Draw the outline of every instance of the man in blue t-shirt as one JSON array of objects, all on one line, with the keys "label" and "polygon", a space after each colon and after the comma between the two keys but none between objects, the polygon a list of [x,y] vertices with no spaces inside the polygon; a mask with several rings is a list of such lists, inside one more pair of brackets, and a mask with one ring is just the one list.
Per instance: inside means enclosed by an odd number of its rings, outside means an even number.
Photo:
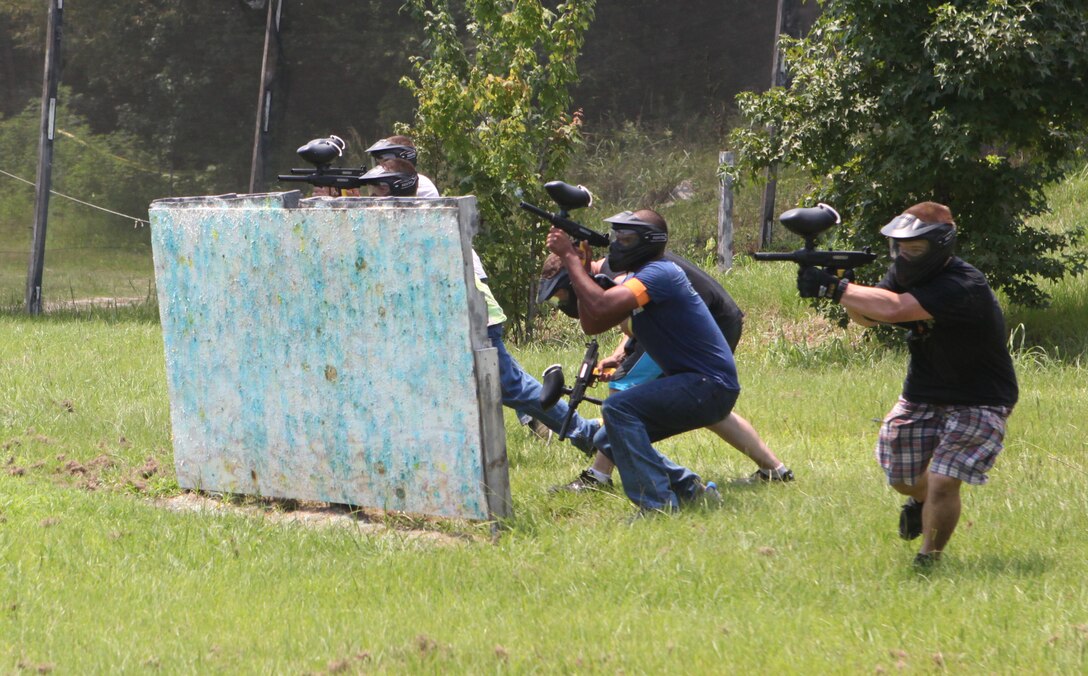
[{"label": "man in blue t-shirt", "polygon": [[[756,463],[759,469],[739,483],[793,482],[794,474],[775,454],[751,424],[734,410],[725,419],[707,428]],[[742,331],[744,314],[730,295],[720,283],[689,260],[667,249],[662,259],[675,263],[685,273],[693,288],[705,303],[735,357]],[[627,335],[612,354],[599,360],[598,365],[602,372],[600,379],[608,382],[610,392],[622,391],[660,377],[663,372],[633,336]],[[577,320],[577,299],[561,261],[552,253],[545,260],[541,275],[538,302],[554,298],[556,307],[565,314]],[[552,487],[554,491],[580,492],[612,488],[613,463],[601,453],[596,453],[591,464],[569,483]],[[590,263],[590,271],[623,282],[612,271],[603,258]]]},{"label": "man in blue t-shirt", "polygon": [[592,336],[630,320],[631,330],[664,373],[664,377],[609,396],[601,407],[608,443],[602,450],[617,466],[627,495],[644,512],[650,510],[673,511],[697,498],[719,499],[715,487],[703,483],[696,473],[671,461],[652,446],[653,442],[720,421],[731,412],[740,390],[732,352],[702,299],[696,293],[684,272],[674,263],[663,259],[668,239],[667,223],[653,210],[620,213],[606,220],[612,225],[608,262],[612,270],[632,273],[620,285],[604,290],[590,277],[568,235],[555,227],[548,234],[548,248],[563,261],[578,300],[579,320],[584,331]]}]

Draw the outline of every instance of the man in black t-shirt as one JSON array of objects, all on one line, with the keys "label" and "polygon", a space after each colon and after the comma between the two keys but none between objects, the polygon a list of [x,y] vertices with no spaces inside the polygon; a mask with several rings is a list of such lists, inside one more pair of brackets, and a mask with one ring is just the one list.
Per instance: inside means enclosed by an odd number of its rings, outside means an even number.
[{"label": "man in black t-shirt", "polygon": [[923,534],[923,544],[914,561],[920,567],[937,562],[958,523],[961,509],[960,488],[963,482],[981,486],[1003,447],[1006,420],[1018,399],[1018,386],[1009,350],[1003,314],[982,272],[952,254],[957,231],[949,208],[933,202],[924,202],[911,207],[880,230],[889,240],[894,261],[884,279],[874,287],[856,285],[817,268],[803,268],[798,275],[798,289],[803,297],[828,297],[844,306],[852,320],[868,327],[883,322],[906,329],[910,360],[902,394],[881,427],[876,453],[893,489],[909,497],[900,512],[899,536],[909,540]]}]

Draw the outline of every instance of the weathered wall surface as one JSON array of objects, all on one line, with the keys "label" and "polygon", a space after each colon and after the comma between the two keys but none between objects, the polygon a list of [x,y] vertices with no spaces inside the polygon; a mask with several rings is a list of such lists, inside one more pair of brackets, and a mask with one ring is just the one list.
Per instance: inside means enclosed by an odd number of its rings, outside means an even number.
[{"label": "weathered wall surface", "polygon": [[494,352],[486,338],[486,313],[474,285],[469,250],[476,225],[474,198],[428,200],[318,199],[298,201],[298,192],[250,196],[158,200],[150,208],[155,269],[164,336],[177,476],[184,488],[325,501],[479,520],[509,512],[509,493]]}]

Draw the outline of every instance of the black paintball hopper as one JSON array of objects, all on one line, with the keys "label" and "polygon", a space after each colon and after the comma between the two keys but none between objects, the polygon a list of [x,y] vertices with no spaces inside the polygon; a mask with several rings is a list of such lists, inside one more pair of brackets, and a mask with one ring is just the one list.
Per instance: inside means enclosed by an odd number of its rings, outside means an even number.
[{"label": "black paintball hopper", "polygon": [[[558,364],[553,364],[546,369],[542,375],[541,381],[543,386],[539,400],[541,407],[546,410],[554,406],[563,395],[568,395],[572,394],[572,388],[566,386],[562,366]],[[584,401],[599,405],[603,403],[601,399],[589,396],[583,396]]]},{"label": "black paintball hopper", "polygon": [[564,394],[569,394],[569,389],[565,387],[564,377],[561,364],[553,364],[544,371],[542,378],[542,389],[539,401],[542,408],[546,410],[552,408]]},{"label": "black paintball hopper", "polygon": [[337,158],[342,156],[347,144],[339,137],[335,135],[331,135],[325,138],[314,139],[297,149],[297,153],[302,159],[318,167],[326,167]]},{"label": "black paintball hopper", "polygon": [[552,181],[545,184],[544,187],[549,196],[559,207],[563,216],[568,216],[571,210],[592,206],[593,197],[589,190],[581,185],[573,186],[562,181]]},{"label": "black paintball hopper", "polygon": [[791,209],[781,214],[779,220],[785,228],[807,240],[812,239],[842,221],[836,210],[827,204],[821,203],[814,207]]}]

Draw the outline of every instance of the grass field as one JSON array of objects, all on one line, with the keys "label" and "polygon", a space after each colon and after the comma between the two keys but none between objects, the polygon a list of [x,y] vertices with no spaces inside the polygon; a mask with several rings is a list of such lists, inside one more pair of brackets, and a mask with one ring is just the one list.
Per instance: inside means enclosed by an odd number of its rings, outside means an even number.
[{"label": "grass field", "polygon": [[[1017,357],[1023,397],[1010,423],[1008,443],[988,486],[966,490],[964,518],[941,567],[921,574],[909,566],[915,547],[895,535],[899,498],[886,487],[872,457],[877,422],[897,396],[905,357],[828,326],[791,295],[789,266],[740,265],[726,281],[746,307],[754,307],[738,357],[745,390],[738,407],[799,476],[794,484],[752,487],[728,483],[753,469],[747,461],[703,430],[664,442],[666,452],[723,486],[723,507],[627,524],[632,507],[618,491],[582,496],[549,493],[547,487],[573,478],[584,462],[574,449],[534,438],[506,414],[514,513],[494,540],[487,526],[389,515],[362,522],[337,517],[310,524],[285,521],[290,514],[275,506],[181,512],[172,467],[161,334],[151,307],[66,311],[33,321],[11,313],[0,320],[0,671],[323,673],[388,672],[847,672],[1082,673],[1088,666],[1088,533],[1085,529],[1088,389],[1084,364],[1027,349]],[[554,329],[550,342],[514,349],[527,369],[538,374],[548,363],[574,364],[582,352],[577,335]]]},{"label": "grass field", "polygon": [[[895,400],[906,366],[905,354],[829,323],[796,298],[791,264],[761,265],[741,257],[723,281],[748,314],[738,359],[744,391],[737,406],[798,476],[792,485],[752,486],[731,483],[755,468],[704,430],[665,441],[662,450],[722,486],[723,506],[628,524],[633,508],[620,491],[577,496],[547,490],[576,476],[586,460],[566,444],[542,442],[505,413],[514,513],[494,534],[490,525],[371,513],[360,521],[335,512],[240,500],[206,500],[179,492],[174,474],[162,338],[154,304],[86,306],[64,302],[99,295],[152,300],[150,258],[137,250],[112,263],[84,251],[67,259],[52,254],[51,299],[61,306],[36,319],[22,314],[24,257],[0,270],[0,483],[0,673],[527,673],[1085,673],[1088,669],[1088,491],[1084,490],[1088,465],[1088,279],[1071,277],[1053,285],[1049,309],[1007,309],[1022,395],[989,486],[965,489],[963,520],[939,567],[921,573],[910,565],[918,542],[905,543],[895,534],[901,498],[887,487],[872,455],[879,420]],[[557,361],[570,368],[581,359],[583,338],[566,319],[544,318],[533,343],[510,348],[532,374]],[[1085,226],[1080,206],[1088,196],[1088,174],[1082,172],[1054,190],[1052,228]],[[676,216],[696,222],[695,205],[679,203]]]}]

